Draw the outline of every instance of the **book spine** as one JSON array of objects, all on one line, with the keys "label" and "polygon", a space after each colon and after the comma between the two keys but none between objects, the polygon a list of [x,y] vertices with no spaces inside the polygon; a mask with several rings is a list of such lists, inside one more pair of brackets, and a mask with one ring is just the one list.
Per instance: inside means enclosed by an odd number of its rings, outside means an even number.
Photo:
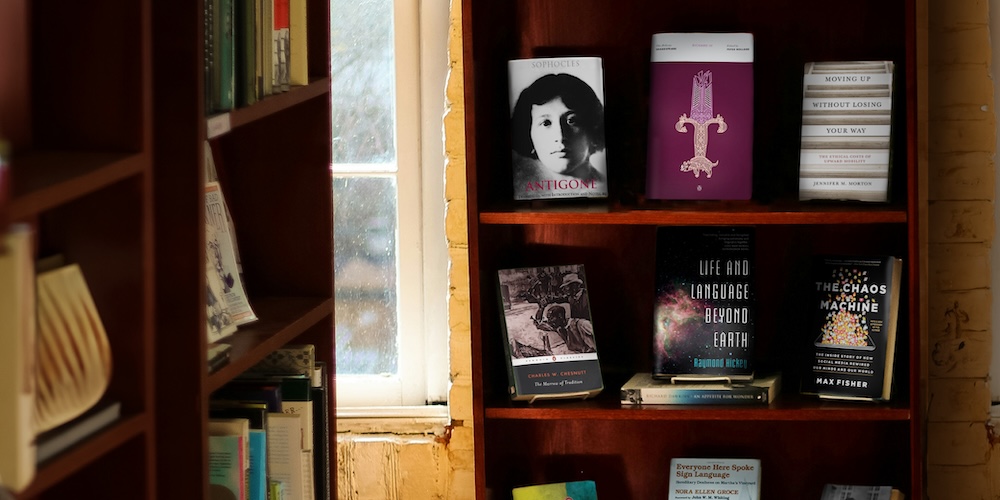
[{"label": "book spine", "polygon": [[307,13],[306,0],[289,0],[289,50],[290,54],[289,65],[289,85],[308,85],[308,64]]},{"label": "book spine", "polygon": [[769,387],[746,386],[721,389],[699,388],[686,388],[678,386],[665,387],[629,389],[621,389],[621,403],[626,404],[700,405],[727,404],[768,404],[770,400]]}]

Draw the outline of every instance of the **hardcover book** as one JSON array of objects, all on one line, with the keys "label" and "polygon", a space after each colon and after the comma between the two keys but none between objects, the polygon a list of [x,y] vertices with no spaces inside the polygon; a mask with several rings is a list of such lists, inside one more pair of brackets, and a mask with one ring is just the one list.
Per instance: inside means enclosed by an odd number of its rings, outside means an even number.
[{"label": "hardcover book", "polygon": [[622,404],[704,405],[720,404],[724,405],[737,404],[766,405],[774,401],[780,391],[781,376],[777,373],[762,377],[755,377],[752,381],[731,383],[721,382],[688,382],[674,383],[670,381],[654,379],[650,372],[636,374],[622,386],[620,397]]},{"label": "hardcover book", "polygon": [[761,463],[759,459],[715,458],[675,458],[671,460],[668,499],[673,500],[760,500]]},{"label": "hardcover book", "polygon": [[892,61],[845,61],[841,62],[810,62],[805,65],[803,81],[803,101],[799,179],[799,196],[801,200],[828,199],[857,201],[884,202],[889,200],[889,178],[891,163],[893,80],[894,65]]},{"label": "hardcover book", "polygon": [[596,482],[589,480],[542,484],[519,487],[512,490],[512,500],[597,500]]},{"label": "hardcover book", "polygon": [[603,381],[590,309],[586,277],[583,265],[555,266],[505,269],[498,271],[501,318],[507,364],[509,391],[512,400],[526,400],[532,402],[539,399],[586,398],[598,394],[603,388]]},{"label": "hardcover book", "polygon": [[646,197],[652,199],[694,199],[745,200],[751,198],[753,161],[753,79],[754,39],[751,33],[658,33],[652,37]]},{"label": "hardcover book", "polygon": [[711,379],[733,381],[751,380],[754,373],[753,359],[755,314],[754,229],[747,226],[665,226],[657,228],[656,241],[653,365],[652,376],[657,379]]},{"label": "hardcover book", "polygon": [[528,200],[562,198],[606,198],[608,193],[604,111],[605,103],[603,61],[598,57],[557,57],[508,60],[510,102],[513,187],[515,200]]},{"label": "hardcover book", "polygon": [[889,400],[891,392],[902,269],[902,259],[889,256],[867,257],[820,256],[814,265],[812,298],[813,322],[805,335],[811,346],[811,369],[803,381],[802,392],[837,399]]}]

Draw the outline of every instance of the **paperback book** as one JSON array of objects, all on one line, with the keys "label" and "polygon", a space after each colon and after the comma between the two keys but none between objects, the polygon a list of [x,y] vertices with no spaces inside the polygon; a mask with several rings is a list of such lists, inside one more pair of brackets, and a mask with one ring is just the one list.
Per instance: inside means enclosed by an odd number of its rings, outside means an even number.
[{"label": "paperback book", "polygon": [[698,199],[745,200],[751,198],[753,162],[753,79],[754,39],[751,33],[658,33],[652,37],[646,197],[652,199]]},{"label": "paperback book", "polygon": [[506,356],[510,398],[515,401],[522,400],[533,402],[540,399],[583,398],[594,396],[603,390],[603,381],[590,309],[587,283],[583,265],[562,265],[498,270],[498,277],[502,330]]},{"label": "paperback book", "polygon": [[512,490],[512,500],[597,500],[596,483],[590,480],[542,484],[519,487]]},{"label": "paperback book", "polygon": [[903,500],[904,496],[901,491],[890,486],[869,486],[837,484],[826,484],[820,500]]},{"label": "paperback book", "polygon": [[754,258],[754,228],[747,226],[666,226],[657,228],[656,241],[653,366],[652,375],[655,379],[680,379],[740,381],[752,380],[754,372],[753,356],[756,309]]},{"label": "paperback book", "polygon": [[673,500],[760,500],[761,465],[759,459],[719,458],[675,458],[671,460],[668,499]]},{"label": "paperback book", "polygon": [[508,64],[513,184],[514,200],[528,200],[566,198],[607,198],[608,192],[604,113],[605,101],[603,60],[598,57],[555,57],[510,60]]},{"label": "paperback book", "polygon": [[654,379],[651,373],[645,372],[636,374],[622,386],[620,397],[622,404],[639,405],[745,405],[767,405],[774,401],[780,391],[781,376],[777,373],[762,377],[755,377],[752,381],[731,383],[723,382],[677,382]]},{"label": "paperback book", "polygon": [[812,300],[813,316],[812,324],[806,334],[811,350],[809,375],[803,379],[802,392],[828,398],[874,400],[889,400],[891,392],[902,269],[902,259],[889,256],[862,257],[826,256],[817,258],[813,268]]},{"label": "paperback book", "polygon": [[889,200],[889,177],[891,166],[893,83],[894,65],[892,61],[845,61],[841,62],[810,62],[805,65],[803,81],[803,100],[799,180],[799,196],[801,200],[825,199],[874,202],[884,202]]}]

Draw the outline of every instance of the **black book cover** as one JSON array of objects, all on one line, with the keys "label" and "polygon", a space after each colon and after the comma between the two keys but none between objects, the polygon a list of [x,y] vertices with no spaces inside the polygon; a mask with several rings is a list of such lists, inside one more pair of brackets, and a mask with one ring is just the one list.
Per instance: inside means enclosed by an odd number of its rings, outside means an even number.
[{"label": "black book cover", "polygon": [[813,266],[812,301],[813,321],[806,333],[806,341],[810,343],[810,368],[802,384],[802,392],[831,398],[848,399],[887,400],[890,396],[902,268],[901,259],[888,256],[858,257],[835,256],[819,256]]},{"label": "black book cover", "polygon": [[604,387],[591,315],[586,276],[582,265],[562,265],[528,268],[506,269],[498,271],[501,318],[504,337],[510,395],[513,400],[529,400],[556,398],[585,398],[598,394]]},{"label": "black book cover", "polygon": [[755,315],[754,229],[746,226],[674,226],[657,228],[654,319],[653,376],[658,379],[681,377],[741,380],[752,379],[754,371],[753,355]]}]

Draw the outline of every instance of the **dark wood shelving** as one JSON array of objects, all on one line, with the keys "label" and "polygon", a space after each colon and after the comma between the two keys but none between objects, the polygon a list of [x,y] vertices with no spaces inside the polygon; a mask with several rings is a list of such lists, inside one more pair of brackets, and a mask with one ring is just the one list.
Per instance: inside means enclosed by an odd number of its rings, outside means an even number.
[{"label": "dark wood shelving", "polygon": [[[913,499],[924,499],[924,344],[921,340],[921,246],[919,146],[917,75],[923,65],[917,50],[918,13],[926,0],[850,1],[806,5],[794,0],[767,0],[750,4],[710,0],[694,3],[680,1],[520,0],[462,0],[472,337],[473,409],[477,499],[501,497],[523,484],[595,479],[599,496],[629,500],[668,498],[665,474],[673,457],[748,457],[762,460],[763,498],[819,498],[824,483],[891,484]],[[767,407],[621,405],[617,391],[632,374],[651,370],[656,227],[672,225],[753,225],[756,235],[755,363],[783,372],[782,393]],[[651,38],[657,32],[753,32],[754,42],[753,199],[745,201],[666,201],[645,199]],[[513,201],[507,60],[557,55],[602,57],[604,66],[605,124],[609,195],[606,200]],[[898,255],[907,263],[903,284],[891,401],[883,403],[835,402],[798,394],[799,382],[807,371],[801,327],[808,319],[809,261],[815,254]],[[897,102],[888,203],[798,201],[803,66],[807,61],[895,60]],[[594,400],[515,404],[509,401],[497,276],[498,268],[584,264],[595,334],[605,388]],[[566,23],[564,12],[574,12],[573,22]]]}]

